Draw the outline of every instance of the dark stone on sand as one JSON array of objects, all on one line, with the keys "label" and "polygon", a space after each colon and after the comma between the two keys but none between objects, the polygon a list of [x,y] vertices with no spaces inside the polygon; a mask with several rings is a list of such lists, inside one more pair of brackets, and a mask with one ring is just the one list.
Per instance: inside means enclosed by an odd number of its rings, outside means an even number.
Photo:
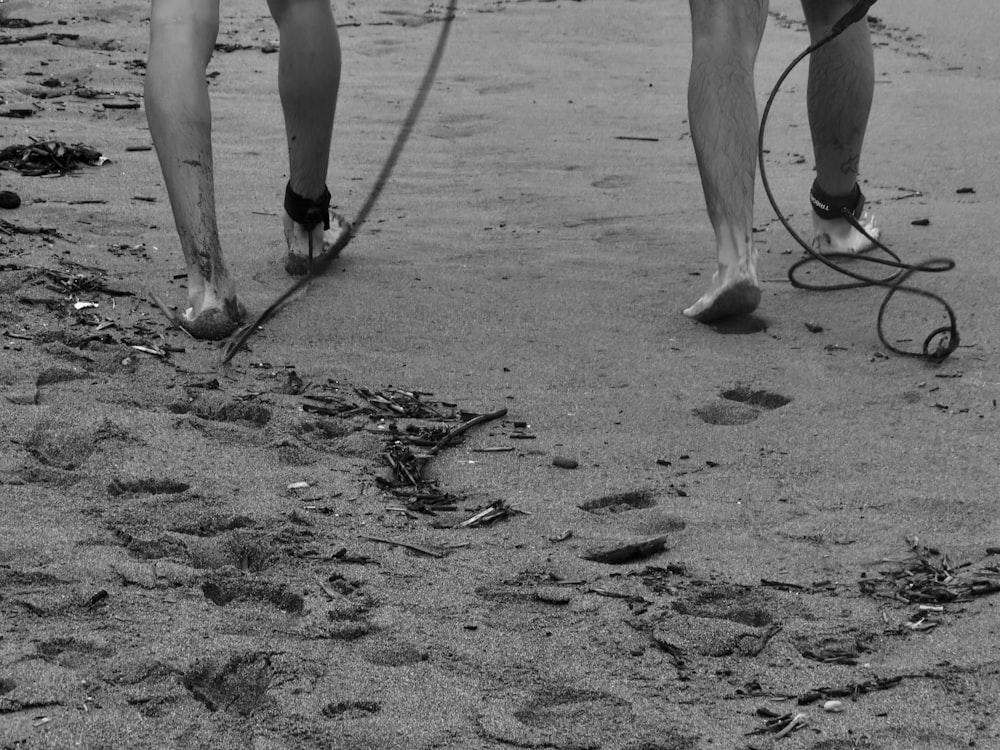
[{"label": "dark stone on sand", "polygon": [[21,203],[21,198],[17,193],[4,190],[0,192],[0,208],[7,209],[16,209],[20,207]]},{"label": "dark stone on sand", "polygon": [[607,564],[621,564],[647,558],[665,550],[666,546],[666,537],[661,536],[650,539],[628,543],[615,544],[607,547],[592,548],[585,551],[581,556],[584,559]]}]

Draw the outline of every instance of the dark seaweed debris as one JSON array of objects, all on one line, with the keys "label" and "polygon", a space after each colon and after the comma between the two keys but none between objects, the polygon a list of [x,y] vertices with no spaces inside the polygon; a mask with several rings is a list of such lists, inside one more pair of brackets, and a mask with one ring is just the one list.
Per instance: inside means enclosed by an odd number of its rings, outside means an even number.
[{"label": "dark seaweed debris", "polygon": [[392,388],[382,391],[374,391],[364,387],[343,387],[331,381],[318,393],[311,393],[305,397],[320,404],[303,404],[303,411],[329,416],[346,417],[361,415],[395,418],[428,419],[438,421],[457,421],[463,417],[454,404],[428,401],[423,397],[431,394]]},{"label": "dark seaweed debris", "polygon": [[933,548],[915,544],[911,548],[911,556],[896,563],[893,569],[879,571],[878,577],[864,578],[860,581],[860,590],[867,595],[920,604],[943,604],[969,601],[977,597],[1000,593],[1000,570],[995,566],[981,566],[975,569],[969,564],[955,564],[945,554]]},{"label": "dark seaweed debris", "polygon": [[97,166],[103,163],[103,156],[99,151],[83,144],[69,145],[56,139],[45,141],[35,141],[29,144],[9,146],[0,150],[0,169],[15,171],[27,176],[66,175],[84,166]]}]

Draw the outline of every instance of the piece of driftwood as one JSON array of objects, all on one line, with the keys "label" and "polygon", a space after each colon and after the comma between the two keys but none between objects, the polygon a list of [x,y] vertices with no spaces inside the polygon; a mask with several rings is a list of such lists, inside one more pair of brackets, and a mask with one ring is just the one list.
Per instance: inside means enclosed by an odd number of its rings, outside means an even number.
[{"label": "piece of driftwood", "polygon": [[649,557],[665,550],[667,537],[662,536],[641,541],[598,548],[592,548],[586,551],[581,557],[588,560],[609,564],[621,564]]}]

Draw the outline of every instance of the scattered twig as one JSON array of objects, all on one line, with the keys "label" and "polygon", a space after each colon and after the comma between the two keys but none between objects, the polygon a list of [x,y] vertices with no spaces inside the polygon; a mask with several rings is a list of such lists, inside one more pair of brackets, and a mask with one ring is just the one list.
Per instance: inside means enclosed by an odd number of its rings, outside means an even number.
[{"label": "scattered twig", "polygon": [[601,588],[591,587],[586,591],[600,596],[625,600],[631,603],[644,604],[649,604],[649,600],[639,595],[623,593]]},{"label": "scattered twig", "polygon": [[508,412],[507,408],[502,408],[493,412],[480,415],[463,423],[445,435],[430,451],[431,455],[435,455],[442,449],[458,437],[473,427],[483,423],[504,417]]},{"label": "scattered twig", "polygon": [[445,552],[420,545],[379,537],[362,535],[362,538],[370,541],[387,544],[394,546],[402,547],[421,554],[437,558],[441,558],[445,556]]},{"label": "scattered twig", "polygon": [[468,519],[458,524],[462,527],[470,527],[481,526],[522,511],[515,511],[511,508],[502,500],[497,500]]},{"label": "scattered twig", "polygon": [[803,713],[796,713],[791,719],[786,726],[775,734],[775,739],[780,739],[797,730],[807,725],[808,721],[807,715]]},{"label": "scattered twig", "polygon": [[808,716],[804,713],[794,713],[779,714],[767,708],[759,708],[756,713],[766,719],[763,727],[746,733],[747,736],[766,734],[773,734],[775,739],[782,739],[792,732],[804,727],[808,722]]},{"label": "scattered twig", "polygon": [[320,589],[332,600],[337,600],[341,598],[321,579],[317,577],[316,582]]},{"label": "scattered twig", "polygon": [[822,687],[811,690],[798,697],[797,701],[799,705],[807,705],[822,699],[845,697],[853,697],[871,692],[885,690],[895,687],[903,681],[903,675],[884,679],[875,679],[860,683],[855,683],[840,687]]},{"label": "scattered twig", "polygon": [[191,338],[195,338],[181,323],[178,315],[174,312],[153,292],[148,292],[148,296],[150,300],[167,318],[170,323],[176,328],[185,333]]},{"label": "scattered twig", "polygon": [[782,629],[780,625],[772,624],[765,632],[758,637],[755,644],[751,647],[745,650],[745,655],[749,657],[754,657],[759,655],[767,645],[772,638]]},{"label": "scattered twig", "polygon": [[34,235],[39,235],[61,239],[65,239],[56,228],[46,227],[28,227],[10,222],[0,218],[0,232],[9,235],[19,234]]},{"label": "scattered twig", "polygon": [[167,353],[164,350],[153,347],[141,345],[131,345],[131,348],[137,351],[147,354],[159,357],[165,357]]},{"label": "scattered twig", "polygon": [[802,657],[826,664],[857,665],[859,656],[857,651],[830,648],[828,649],[822,649],[816,652],[809,650],[802,652]]},{"label": "scattered twig", "polygon": [[19,17],[14,17],[0,16],[0,28],[30,28],[45,25],[50,25],[52,21],[32,21],[28,19]]},{"label": "scattered twig", "polygon": [[977,597],[1000,593],[1000,573],[994,569],[984,568],[973,570],[966,565],[955,565],[940,551],[914,542],[911,546],[912,553],[910,557],[897,560],[883,560],[879,562],[894,564],[895,570],[881,571],[879,576],[862,579],[859,585],[862,592],[872,596],[888,598],[909,603],[926,604],[944,604],[967,601]]},{"label": "scattered twig", "polygon": [[75,40],[79,39],[79,34],[71,33],[34,33],[36,34],[18,35],[6,35],[0,36],[0,45],[5,45],[16,44],[24,42],[49,40],[56,44],[62,40]]}]

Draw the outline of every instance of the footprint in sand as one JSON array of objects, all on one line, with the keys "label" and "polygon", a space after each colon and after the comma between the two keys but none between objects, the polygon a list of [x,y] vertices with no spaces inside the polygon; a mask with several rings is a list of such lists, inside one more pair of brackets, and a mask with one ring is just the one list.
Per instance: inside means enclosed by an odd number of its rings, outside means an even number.
[{"label": "footprint in sand", "polygon": [[274,672],[269,654],[253,652],[235,654],[225,661],[210,658],[196,662],[182,677],[182,683],[195,699],[204,704],[210,711],[227,710],[243,716],[249,716],[269,702],[268,693]]},{"label": "footprint in sand", "polygon": [[721,399],[694,409],[694,413],[707,424],[728,426],[746,424],[755,420],[765,411],[777,409],[791,402],[791,398],[765,390],[753,390],[743,385],[722,391],[719,395]]},{"label": "footprint in sand", "polygon": [[268,408],[262,405],[249,402],[236,400],[220,394],[202,394],[193,401],[184,400],[173,403],[168,407],[171,412],[178,414],[192,414],[202,419],[217,422],[225,422],[246,423],[258,427],[262,427],[270,421],[272,414]]},{"label": "footprint in sand", "polygon": [[524,747],[579,748],[653,748],[665,750],[692,750],[698,746],[698,738],[681,735],[672,727],[650,719],[649,710],[640,711],[624,696],[609,692],[581,689],[570,685],[551,683],[530,692],[509,690],[504,697],[485,701],[477,718],[480,732],[485,737],[508,746]]},{"label": "footprint in sand", "polygon": [[285,585],[263,581],[249,581],[220,578],[202,583],[202,592],[205,598],[218,606],[223,607],[233,602],[268,603],[280,610],[292,614],[301,614],[305,607],[305,599],[300,593],[290,591]]},{"label": "footprint in sand", "polygon": [[387,667],[405,667],[429,660],[429,654],[426,650],[406,642],[390,643],[381,641],[371,645],[366,651],[364,658],[373,665]]}]

